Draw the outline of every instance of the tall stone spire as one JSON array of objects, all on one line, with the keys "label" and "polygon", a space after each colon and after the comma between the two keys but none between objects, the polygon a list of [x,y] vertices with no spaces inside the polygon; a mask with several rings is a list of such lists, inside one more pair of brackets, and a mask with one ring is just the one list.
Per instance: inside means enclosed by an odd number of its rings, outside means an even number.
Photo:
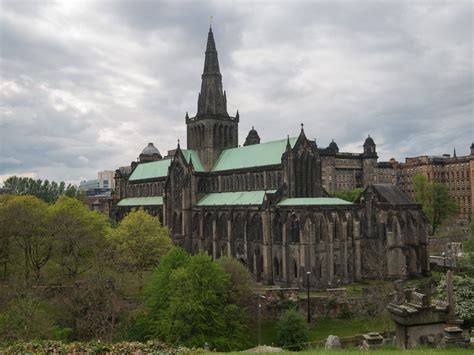
[{"label": "tall stone spire", "polygon": [[225,93],[223,90],[222,77],[219,67],[218,56],[212,28],[209,28],[205,57],[204,68],[202,76],[202,80],[201,89],[198,100],[198,111],[196,116],[215,115],[228,117]]}]

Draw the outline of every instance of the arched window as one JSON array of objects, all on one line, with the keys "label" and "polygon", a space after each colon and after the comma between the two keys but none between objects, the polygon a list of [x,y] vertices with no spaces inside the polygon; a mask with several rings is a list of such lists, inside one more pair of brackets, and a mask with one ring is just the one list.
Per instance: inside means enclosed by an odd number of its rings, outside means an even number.
[{"label": "arched window", "polygon": [[199,238],[200,234],[200,217],[198,213],[197,213],[193,216],[192,227],[192,238],[195,239]]},{"label": "arched window", "polygon": [[227,240],[228,238],[227,220],[227,216],[226,214],[222,214],[219,218],[218,220],[217,231],[217,239],[222,240]]},{"label": "arched window", "polygon": [[249,227],[250,231],[250,234],[249,239],[252,241],[261,242],[263,238],[262,224],[262,220],[259,214],[256,214],[252,217],[251,222]]},{"label": "arched window", "polygon": [[228,126],[225,126],[224,129],[224,146],[227,146],[228,144]]},{"label": "arched window", "polygon": [[278,212],[274,217],[273,219],[272,228],[272,234],[273,240],[277,243],[281,243],[282,241],[282,228],[283,226],[280,215]]},{"label": "arched window", "polygon": [[293,274],[294,278],[297,278],[298,276],[298,266],[295,260],[293,262]]},{"label": "arched window", "polygon": [[174,212],[173,216],[172,227],[173,235],[180,235],[181,233],[181,214],[179,214],[176,212]]},{"label": "arched window", "polygon": [[245,230],[244,231],[245,226],[245,222],[243,217],[240,213],[235,217],[234,221],[233,230],[233,236],[234,240],[244,240],[244,236]]},{"label": "arched window", "polygon": [[278,258],[276,257],[274,257],[274,272],[276,277],[278,278],[280,275],[280,271]]},{"label": "arched window", "polygon": [[298,217],[295,215],[297,214],[293,214],[291,219],[290,230],[291,242],[294,243],[299,243],[300,241],[300,225]]},{"label": "arched window", "polygon": [[208,241],[212,241],[213,239],[213,218],[211,214],[209,214],[211,213],[207,214],[204,220],[204,239]]}]

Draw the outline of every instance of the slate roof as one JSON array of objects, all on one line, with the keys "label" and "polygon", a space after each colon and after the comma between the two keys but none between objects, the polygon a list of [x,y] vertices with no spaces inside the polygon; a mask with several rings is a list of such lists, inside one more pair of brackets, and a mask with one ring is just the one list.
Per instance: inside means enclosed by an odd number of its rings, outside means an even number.
[{"label": "slate roof", "polygon": [[373,184],[372,187],[378,194],[382,198],[381,202],[385,202],[396,205],[397,204],[414,204],[403,191],[396,186],[388,184]]},{"label": "slate roof", "polygon": [[147,197],[127,198],[123,199],[118,202],[117,206],[142,206],[159,205],[163,205],[163,197],[161,196],[156,196],[154,197]]},{"label": "slate roof", "polygon": [[197,204],[197,206],[215,206],[238,205],[262,205],[264,197],[266,193],[274,193],[276,190],[268,190],[266,191],[262,190],[260,191],[246,191],[232,192],[212,193],[208,194],[201,198]]},{"label": "slate roof", "polygon": [[[235,148],[227,149],[222,152],[212,170],[213,171],[221,171],[255,167],[281,164],[281,157],[286,149],[287,139],[283,139],[264,143]],[[289,138],[291,147],[293,147],[297,140],[297,137]]]},{"label": "slate roof", "polygon": [[353,203],[337,198],[319,197],[314,198],[288,198],[284,199],[276,205],[283,206],[290,206],[313,205],[353,205]]}]

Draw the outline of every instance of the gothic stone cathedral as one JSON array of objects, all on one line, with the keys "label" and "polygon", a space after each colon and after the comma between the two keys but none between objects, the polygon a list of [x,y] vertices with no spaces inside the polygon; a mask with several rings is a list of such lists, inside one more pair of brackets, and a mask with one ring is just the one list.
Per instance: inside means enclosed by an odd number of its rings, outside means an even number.
[{"label": "gothic stone cathedral", "polygon": [[[363,177],[365,189],[359,201],[353,204],[330,196],[323,185],[322,163],[335,147],[319,149],[314,140],[308,140],[302,126],[300,136],[262,143],[258,134],[253,128],[249,133],[242,148],[238,144],[239,111],[234,118],[228,114],[226,93],[223,88],[214,36],[211,28],[208,37],[197,112],[193,118],[186,114],[187,138],[187,150],[178,146],[164,158],[151,142],[141,153],[137,162],[116,171],[116,189],[112,213],[118,220],[133,208],[141,206],[160,219],[170,230],[175,243],[192,253],[203,251],[214,257],[231,256],[241,261],[252,271],[258,281],[271,285],[305,287],[309,271],[311,288],[319,288],[371,278],[399,278],[429,273],[425,219],[419,205],[413,204],[397,187],[387,184],[370,184],[374,181]],[[364,153],[358,156],[362,166],[368,165],[376,155],[373,140],[369,137],[364,145]],[[374,174],[369,166],[367,175]]]}]

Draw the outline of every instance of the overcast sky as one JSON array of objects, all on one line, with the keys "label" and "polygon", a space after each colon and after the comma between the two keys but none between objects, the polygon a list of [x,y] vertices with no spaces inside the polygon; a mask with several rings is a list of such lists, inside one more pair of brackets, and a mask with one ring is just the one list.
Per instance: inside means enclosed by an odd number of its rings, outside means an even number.
[{"label": "overcast sky", "polygon": [[224,86],[227,92],[229,114],[240,112],[239,140],[242,145],[251,126],[255,126],[263,142],[297,135],[303,121],[307,138],[315,138],[319,146],[326,147],[333,137],[342,151],[359,152],[368,133],[373,137],[381,160],[426,154],[452,153],[454,145],[459,155],[466,155],[473,140],[473,3],[469,1],[324,1],[267,1],[258,3],[241,1],[47,1],[0,0],[0,63],[1,67],[0,100],[0,181],[13,174],[76,182],[97,177],[97,171],[128,165],[150,141],[163,153],[176,147],[177,139],[186,142],[184,114],[195,115],[210,15],[216,40]]}]

